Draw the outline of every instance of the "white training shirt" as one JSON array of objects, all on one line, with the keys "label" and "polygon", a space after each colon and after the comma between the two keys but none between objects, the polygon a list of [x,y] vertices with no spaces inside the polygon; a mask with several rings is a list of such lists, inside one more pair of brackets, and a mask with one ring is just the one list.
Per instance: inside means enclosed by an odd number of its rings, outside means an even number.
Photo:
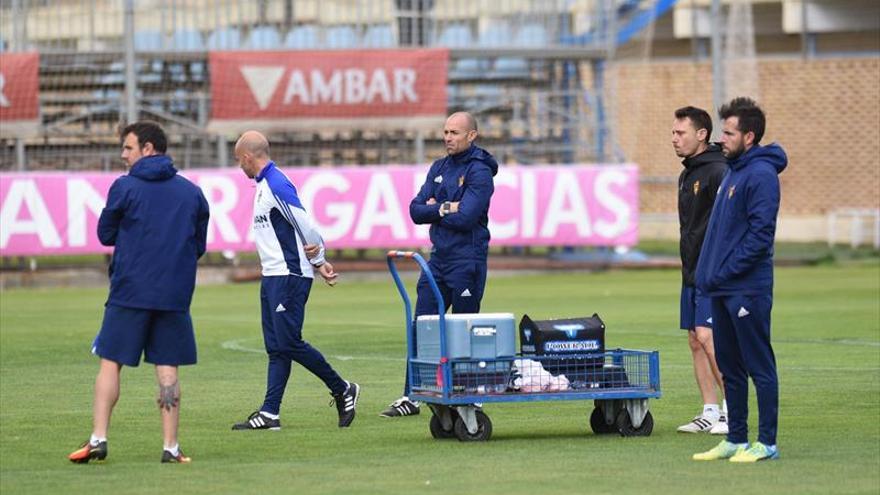
[{"label": "white training shirt", "polygon": [[[257,186],[254,201],[253,231],[255,241],[261,262],[263,276],[280,276],[295,275],[314,279],[314,271],[312,265],[320,265],[324,263],[324,250],[323,241],[316,227],[313,219],[305,210],[299,198],[295,187],[286,175],[277,168],[271,160],[255,178]],[[303,249],[304,244],[316,244],[320,246],[320,252],[314,259],[308,260]]]}]

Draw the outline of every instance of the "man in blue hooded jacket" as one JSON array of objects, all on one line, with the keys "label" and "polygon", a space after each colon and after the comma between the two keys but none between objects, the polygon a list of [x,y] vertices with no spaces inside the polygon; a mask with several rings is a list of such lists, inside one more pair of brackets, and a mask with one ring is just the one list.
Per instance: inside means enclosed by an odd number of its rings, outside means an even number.
[{"label": "man in blue hooded jacket", "polygon": [[[490,238],[488,226],[488,211],[494,188],[493,177],[497,174],[498,164],[490,153],[474,144],[478,134],[476,120],[469,112],[458,112],[449,116],[444,127],[444,140],[447,156],[433,163],[419,192],[410,204],[410,215],[415,224],[430,224],[429,232],[432,248],[428,265],[439,287],[446,310],[451,306],[453,313],[479,313],[486,281],[488,246]],[[426,276],[422,274],[418,282],[415,316],[436,314],[438,306]],[[407,376],[403,395],[380,414],[384,417],[398,417],[419,414],[419,405],[408,398],[409,380]]]},{"label": "man in blue hooded jacket", "polygon": [[[696,270],[697,288],[710,297],[716,360],[722,374],[728,406],[728,437],[711,450],[693,455],[694,460],[711,460],[728,459],[733,462],[752,462],[779,458],[776,443],[778,412],[778,380],[770,333],[773,281],[773,249],[780,198],[779,175],[787,165],[786,153],[776,144],[759,146],[765,127],[765,114],[752,99],[739,96],[719,110],[723,125],[722,148],[730,167],[720,186],[712,212]],[[757,442],[748,446],[748,380],[749,376],[755,384],[759,414],[759,433]]]},{"label": "man in blue hooded jacket", "polygon": [[161,463],[187,463],[191,460],[180,451],[177,437],[180,394],[177,366],[196,363],[196,344],[189,310],[195,284],[197,261],[205,253],[209,209],[206,199],[199,188],[177,173],[170,157],[166,155],[167,139],[163,130],[155,123],[143,121],[131,124],[121,131],[122,158],[131,170],[114,182],[108,194],[107,203],[100,216],[97,229],[98,238],[103,245],[115,247],[110,267],[110,290],[100,331],[93,345],[93,353],[101,358],[95,385],[93,409],[93,431],[90,439],[67,457],[74,463],[87,463],[91,460],[104,460],[107,455],[107,435],[112,411],[119,397],[119,384],[122,365],[137,367],[143,352],[145,361],[154,364],[159,387],[158,402],[163,425],[164,447]]}]

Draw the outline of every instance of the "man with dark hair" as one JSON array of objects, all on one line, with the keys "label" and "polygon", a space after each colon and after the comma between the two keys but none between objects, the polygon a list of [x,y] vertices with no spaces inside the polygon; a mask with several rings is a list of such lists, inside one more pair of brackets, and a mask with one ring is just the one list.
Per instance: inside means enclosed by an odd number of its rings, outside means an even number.
[{"label": "man with dark hair", "polygon": [[709,432],[715,434],[727,434],[726,407],[720,407],[715,387],[723,391],[722,377],[716,365],[712,334],[712,320],[709,299],[696,289],[694,275],[707,226],[719,185],[727,168],[720,146],[709,142],[712,131],[711,117],[705,110],[689,106],[675,110],[672,132],[672,142],[675,152],[683,161],[684,169],[679,176],[678,207],[680,226],[680,253],[682,265],[682,284],[680,302],[680,328],[688,331],[688,342],[692,354],[694,373],[703,403],[703,410],[688,423],[679,427],[677,431],[688,433]]},{"label": "man with dark hair", "polygon": [[[726,439],[710,450],[693,456],[695,460],[728,459],[733,462],[752,462],[775,459],[779,456],[776,444],[778,412],[778,381],[770,331],[773,282],[773,249],[780,198],[779,174],[787,167],[787,156],[778,144],[759,146],[765,127],[764,113],[752,99],[740,97],[723,106],[719,112],[723,122],[722,148],[730,168],[719,189],[697,266],[696,279],[698,289],[711,297],[715,348],[718,367],[723,375],[725,391],[729,409],[729,432]],[[759,420],[758,441],[748,446],[748,380],[750,376],[756,388]]]},{"label": "man with dark hair", "polygon": [[[420,190],[410,204],[410,215],[415,224],[429,224],[432,249],[428,265],[439,287],[445,308],[452,308],[453,313],[479,313],[486,282],[488,246],[490,238],[488,226],[488,211],[494,188],[493,178],[498,169],[498,164],[490,153],[474,144],[478,134],[476,121],[471,113],[457,112],[449,116],[444,127],[444,139],[447,155],[433,163]],[[424,272],[418,281],[415,317],[436,314],[439,307]],[[394,402],[379,415],[386,417],[399,417],[419,414],[419,405],[408,398],[410,378],[407,374],[402,397]]]},{"label": "man with dark hair", "polygon": [[196,363],[196,345],[189,309],[195,285],[197,261],[205,252],[209,211],[207,202],[200,189],[177,173],[169,156],[165,155],[167,140],[161,127],[151,122],[137,122],[126,127],[121,132],[122,158],[130,169],[128,174],[117,179],[110,188],[106,205],[99,218],[97,233],[102,244],[115,247],[110,267],[110,291],[101,328],[93,344],[93,353],[101,358],[95,385],[93,412],[93,431],[90,439],[67,457],[74,463],[87,463],[91,460],[104,460],[107,455],[107,435],[112,411],[119,397],[120,374],[123,365],[137,367],[143,352],[145,361],[154,364],[159,385],[158,403],[162,419],[164,438],[163,463],[187,463],[191,460],[180,451],[177,435],[179,419],[180,391],[177,366]]},{"label": "man with dark hair", "polygon": [[324,257],[324,244],[313,219],[305,210],[294,185],[270,158],[268,139],[258,131],[246,131],[237,141],[234,152],[236,160],[244,173],[256,183],[254,206],[253,233],[262,267],[261,288],[260,292],[263,338],[268,357],[267,388],[262,406],[245,420],[232,426],[232,430],[277,430],[281,429],[280,408],[286,386],[291,373],[292,362],[297,362],[324,382],[331,394],[338,413],[338,426],[343,429],[352,423],[360,391],[359,385],[342,379],[320,352],[302,338],[305,309],[316,272],[329,285],[335,285],[338,276],[333,267]]}]

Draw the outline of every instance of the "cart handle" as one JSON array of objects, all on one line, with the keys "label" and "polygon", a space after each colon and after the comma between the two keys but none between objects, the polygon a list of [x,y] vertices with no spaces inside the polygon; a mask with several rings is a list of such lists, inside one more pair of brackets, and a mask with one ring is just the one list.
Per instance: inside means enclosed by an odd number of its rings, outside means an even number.
[{"label": "cart handle", "polygon": [[[412,308],[411,301],[405,287],[402,282],[397,269],[395,260],[401,258],[407,258],[412,259],[417,262],[421,270],[425,275],[434,294],[438,307],[439,322],[441,334],[441,344],[445,344],[444,339],[445,321],[444,315],[445,311],[445,304],[435,279],[425,259],[419,253],[412,251],[391,250],[387,252],[387,263],[398,290],[404,303],[407,323],[408,335],[412,329],[410,328],[412,321]],[[441,355],[444,355],[445,345],[441,351]]]},{"label": "cart handle", "polygon": [[[405,308],[405,319],[407,334],[407,363],[408,375],[412,380],[413,374],[412,361],[416,355],[415,344],[415,329],[413,323],[412,307],[410,298],[398,272],[395,260],[399,258],[407,258],[415,260],[424,274],[431,288],[438,306],[437,310],[439,327],[441,365],[439,371],[446,378],[444,383],[451,383],[450,371],[445,362],[447,354],[447,348],[445,326],[445,306],[443,298],[435,279],[427,263],[421,255],[413,251],[404,251],[392,250],[387,252],[387,263],[397,288],[403,300]],[[449,391],[444,388],[443,396],[448,398]],[[411,390],[407,389],[405,394],[410,395]]]}]

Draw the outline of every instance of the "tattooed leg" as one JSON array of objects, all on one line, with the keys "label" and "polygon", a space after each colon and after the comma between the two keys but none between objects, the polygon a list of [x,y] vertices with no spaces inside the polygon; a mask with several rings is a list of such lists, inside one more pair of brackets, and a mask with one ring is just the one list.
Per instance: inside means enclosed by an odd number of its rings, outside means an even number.
[{"label": "tattooed leg", "polygon": [[157,379],[159,387],[159,392],[157,400],[162,420],[164,445],[170,447],[177,444],[177,435],[180,406],[180,399],[181,395],[177,366],[157,365],[156,370]]},{"label": "tattooed leg", "polygon": [[178,407],[180,396],[180,390],[178,382],[176,380],[173,384],[167,385],[159,384],[159,396],[157,400],[160,409],[163,409],[170,412],[174,408]]}]

